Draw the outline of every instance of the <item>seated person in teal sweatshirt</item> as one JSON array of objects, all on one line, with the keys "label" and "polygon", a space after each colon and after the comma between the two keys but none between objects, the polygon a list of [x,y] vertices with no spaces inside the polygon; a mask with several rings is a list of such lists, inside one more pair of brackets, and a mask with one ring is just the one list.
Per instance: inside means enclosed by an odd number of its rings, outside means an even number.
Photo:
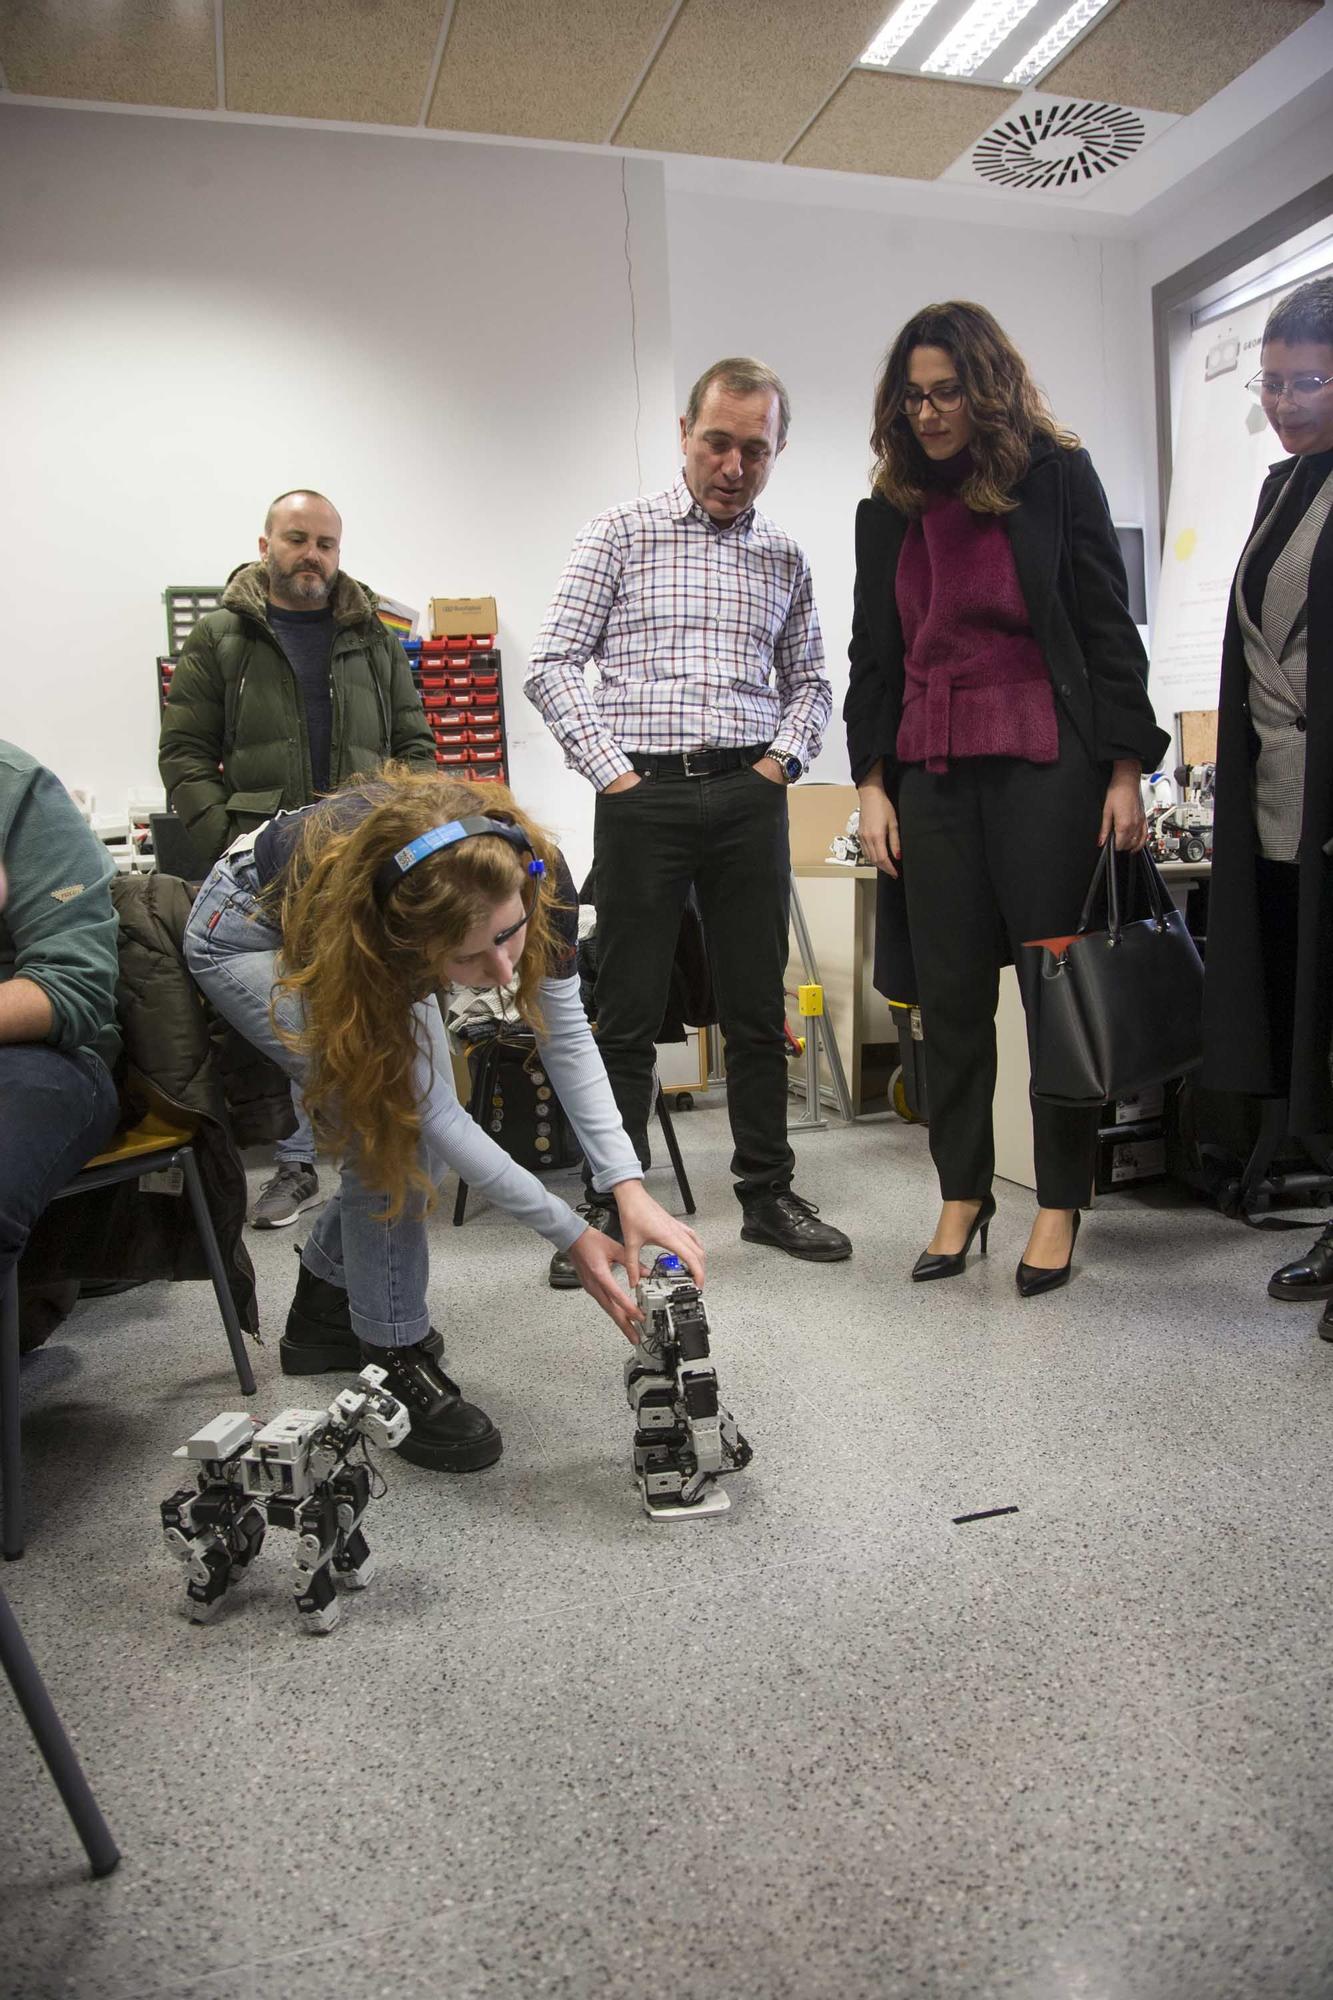
[{"label": "seated person in teal sweatshirt", "polygon": [[0,739],[0,1282],[16,1266],[34,1224],[48,1203],[89,1158],[106,1146],[117,1127],[118,1101],[110,1070],[120,1049],[114,1006],[117,965],[117,925],[109,888],[115,865],[54,775],[13,744]]}]

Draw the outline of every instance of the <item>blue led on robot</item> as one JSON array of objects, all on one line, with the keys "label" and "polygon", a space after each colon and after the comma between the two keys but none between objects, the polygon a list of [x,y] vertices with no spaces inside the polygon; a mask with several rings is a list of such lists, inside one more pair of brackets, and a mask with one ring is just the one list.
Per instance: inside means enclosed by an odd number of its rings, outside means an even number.
[{"label": "blue led on robot", "polygon": [[684,1267],[680,1257],[672,1253],[665,1253],[658,1259],[658,1269],[665,1273],[675,1273],[681,1271]]}]

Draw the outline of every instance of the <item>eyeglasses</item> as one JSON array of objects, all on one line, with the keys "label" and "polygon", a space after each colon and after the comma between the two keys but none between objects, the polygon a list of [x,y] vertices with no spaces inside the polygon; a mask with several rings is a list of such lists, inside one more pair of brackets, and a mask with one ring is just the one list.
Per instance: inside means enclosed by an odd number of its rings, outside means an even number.
[{"label": "eyeglasses", "polygon": [[1277,402],[1285,394],[1298,405],[1312,403],[1333,380],[1333,376],[1326,376],[1315,373],[1304,373],[1285,378],[1260,372],[1247,383],[1246,387],[1263,402]]},{"label": "eyeglasses", "polygon": [[956,384],[924,391],[914,386],[905,390],[902,399],[902,409],[908,416],[915,416],[919,414],[924,403],[929,403],[938,414],[949,414],[958,410],[965,398],[965,392],[961,385]]}]

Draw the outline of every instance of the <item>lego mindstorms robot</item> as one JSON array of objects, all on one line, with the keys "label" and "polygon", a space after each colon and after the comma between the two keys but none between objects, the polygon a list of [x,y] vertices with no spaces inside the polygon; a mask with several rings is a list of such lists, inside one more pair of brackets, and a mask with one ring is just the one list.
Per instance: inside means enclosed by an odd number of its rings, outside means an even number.
[{"label": "lego mindstorms robot", "polygon": [[708,1323],[702,1297],[677,1256],[668,1254],[658,1257],[649,1275],[638,1283],[636,1297],[644,1316],[639,1343],[625,1362],[626,1394],[635,1418],[634,1471],[646,1511],[655,1520],[693,1519],[728,1512],[731,1499],[717,1484],[721,1476],[745,1468],[754,1453],[730,1414],[719,1402],[717,1377],[710,1358]]},{"label": "lego mindstorms robot", "polygon": [[411,1427],[407,1407],[384,1389],[385,1370],[370,1364],[361,1371],[356,1387],[343,1390],[325,1410],[288,1409],[264,1427],[248,1413],[225,1412],[197,1432],[174,1455],[196,1466],[195,1486],[179,1489],[160,1505],[167,1548],[186,1567],[186,1605],[192,1622],[204,1623],[215,1614],[225,1594],[247,1575],[270,1525],[291,1529],[296,1535],[294,1575],[297,1608],[303,1628],[322,1635],[337,1626],[341,1612],[334,1579],[359,1590],[369,1584],[376,1565],[360,1526],[373,1493],[373,1469],[365,1459],[352,1463],[351,1453],[366,1439],[391,1450],[401,1444]]}]

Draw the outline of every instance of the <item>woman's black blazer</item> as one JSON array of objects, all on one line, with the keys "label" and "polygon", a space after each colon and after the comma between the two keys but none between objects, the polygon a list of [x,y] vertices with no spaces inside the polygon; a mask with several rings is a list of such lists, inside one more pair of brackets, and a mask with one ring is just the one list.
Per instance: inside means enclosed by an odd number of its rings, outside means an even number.
[{"label": "woman's black blazer", "polygon": [[[1039,440],[1033,447],[1027,471],[1014,489],[1017,506],[1003,517],[1030,622],[1050,675],[1056,699],[1096,764],[1108,767],[1119,757],[1136,758],[1145,771],[1155,770],[1170,747],[1170,736],[1156,725],[1146,688],[1147,660],[1129,609],[1124,566],[1104,492],[1087,452]],[[896,567],[909,520],[877,494],[859,505],[856,518],[856,573],[849,685],[843,710],[852,778],[857,783],[882,759],[886,788],[897,796],[896,744],[904,691],[904,642],[895,599]],[[892,999],[915,999],[901,883],[880,875],[875,984]]]},{"label": "woman's black blazer", "polygon": [[[1039,439],[1014,494],[1019,505],[1003,516],[1025,605],[1060,704],[1096,763],[1132,756],[1151,772],[1171,745],[1169,735],[1157,727],[1146,691],[1147,659],[1128,609],[1124,565],[1102,487],[1086,450],[1062,448]],[[896,791],[895,750],[904,687],[904,644],[894,596],[897,563],[908,520],[877,494],[859,505],[856,518],[856,577],[848,691],[843,709],[852,777],[859,784],[872,764],[882,758],[888,790]]]}]

